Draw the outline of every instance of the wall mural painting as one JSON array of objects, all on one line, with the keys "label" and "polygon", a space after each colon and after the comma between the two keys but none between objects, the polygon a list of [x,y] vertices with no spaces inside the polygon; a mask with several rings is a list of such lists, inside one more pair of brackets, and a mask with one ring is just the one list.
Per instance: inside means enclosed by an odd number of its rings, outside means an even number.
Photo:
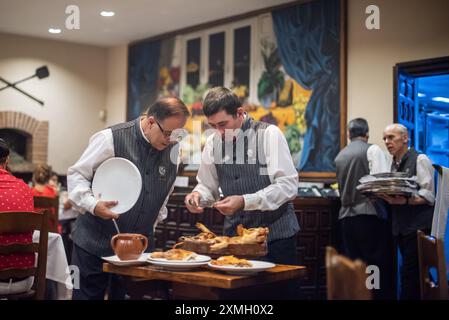
[{"label": "wall mural painting", "polygon": [[[260,58],[260,76],[257,80],[257,99],[249,100],[249,86],[239,84],[235,78],[231,88],[242,101],[248,114],[255,119],[277,125],[285,134],[294,162],[299,170],[306,172],[335,172],[333,161],[340,148],[339,49],[340,44],[339,23],[339,0],[322,0],[294,6],[272,12],[273,36],[260,39],[259,46]],[[128,98],[128,120],[138,115],[137,109],[142,108],[142,98],[135,94],[140,88],[144,97],[180,96],[180,64],[174,56],[175,37],[155,42],[151,45],[137,45],[130,47]],[[205,93],[212,85],[199,83],[195,88],[186,84],[183,88],[181,99],[186,103],[192,115],[185,127],[190,132],[194,132],[194,126],[200,124],[202,133],[208,128],[205,116],[202,111],[202,100]],[[194,143],[192,135],[183,141],[183,153],[200,160],[201,145],[206,141],[203,134],[200,143]],[[186,65],[187,77],[194,77],[199,74],[199,65],[193,61]],[[222,60],[216,62],[218,72],[223,72]],[[149,75],[150,70],[158,76],[155,81],[154,75]],[[137,62],[132,59],[147,59]]]},{"label": "wall mural painting", "polygon": [[287,75],[283,69],[281,61],[278,54],[278,50],[275,43],[265,39],[261,41],[261,56],[263,57],[264,67],[262,74],[258,81],[257,90],[257,95],[261,105],[246,104],[247,111],[254,119],[277,125],[285,134],[294,162],[298,163],[301,155],[301,151],[305,132],[306,132],[305,113],[306,106],[310,98],[311,91],[305,89],[294,80]]}]

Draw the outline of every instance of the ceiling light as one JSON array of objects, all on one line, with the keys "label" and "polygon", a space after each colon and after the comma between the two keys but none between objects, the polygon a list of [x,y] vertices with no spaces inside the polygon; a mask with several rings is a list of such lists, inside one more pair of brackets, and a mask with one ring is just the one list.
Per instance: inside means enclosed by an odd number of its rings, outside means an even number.
[{"label": "ceiling light", "polygon": [[426,97],[426,94],[422,93],[418,93],[417,96],[420,97]]},{"label": "ceiling light", "polygon": [[115,12],[111,11],[103,11],[99,14],[101,14],[101,16],[106,17],[111,17],[115,15]]},{"label": "ceiling light", "polygon": [[435,97],[431,99],[434,101],[448,103],[449,103],[449,98],[443,97]]},{"label": "ceiling light", "polygon": [[61,33],[61,29],[57,28],[49,28],[48,31],[50,33],[57,34]]}]

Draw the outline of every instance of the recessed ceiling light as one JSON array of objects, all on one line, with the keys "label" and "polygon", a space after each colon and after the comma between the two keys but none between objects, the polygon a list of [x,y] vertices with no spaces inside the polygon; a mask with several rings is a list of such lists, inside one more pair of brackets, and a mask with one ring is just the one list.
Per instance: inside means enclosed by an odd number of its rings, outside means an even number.
[{"label": "recessed ceiling light", "polygon": [[61,29],[57,28],[49,28],[48,31],[50,33],[57,34],[61,33]]},{"label": "recessed ceiling light", "polygon": [[422,93],[418,93],[417,96],[420,97],[426,97],[426,94]]},{"label": "recessed ceiling light", "polygon": [[101,14],[101,16],[106,17],[111,17],[115,15],[115,12],[111,11],[103,11],[99,14]]},{"label": "recessed ceiling light", "polygon": [[436,97],[432,98],[433,101],[437,101],[440,102],[449,103],[449,98],[443,97]]}]

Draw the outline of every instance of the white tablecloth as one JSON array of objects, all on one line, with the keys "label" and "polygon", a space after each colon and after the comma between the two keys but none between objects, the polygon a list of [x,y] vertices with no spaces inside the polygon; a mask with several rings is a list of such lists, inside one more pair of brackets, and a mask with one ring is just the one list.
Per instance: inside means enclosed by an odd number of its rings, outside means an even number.
[{"label": "white tablecloth", "polygon": [[[46,272],[46,278],[55,281],[57,285],[56,295],[58,300],[63,300],[70,299],[71,287],[72,289],[70,278],[68,264],[66,254],[64,248],[63,242],[60,234],[54,233],[49,232],[48,237],[47,265]],[[40,232],[36,230],[33,234],[33,242],[39,242],[39,238]]]}]

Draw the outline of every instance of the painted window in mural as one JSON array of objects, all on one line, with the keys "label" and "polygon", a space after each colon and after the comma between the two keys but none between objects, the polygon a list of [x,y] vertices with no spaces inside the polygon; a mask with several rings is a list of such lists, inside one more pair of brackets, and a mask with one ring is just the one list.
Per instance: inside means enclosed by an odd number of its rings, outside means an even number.
[{"label": "painted window in mural", "polygon": [[209,72],[208,83],[211,87],[220,86],[224,86],[225,56],[225,32],[218,32],[220,33],[211,34],[209,37]]},{"label": "painted window in mural", "polygon": [[200,77],[201,55],[201,38],[191,39],[191,40],[187,41],[187,64],[186,68],[187,78],[187,85],[191,86],[191,87],[195,89],[200,82]]},{"label": "painted window in mural", "polygon": [[[189,35],[180,36],[162,41],[160,55],[154,57],[153,61],[166,60],[164,67],[165,72],[159,72],[159,83],[168,82],[181,90],[175,91],[159,89],[159,96],[181,94],[181,98],[191,110],[192,116],[186,125],[187,131],[194,132],[194,124],[203,130],[207,128],[207,122],[202,111],[202,100],[206,91],[211,87],[223,84],[233,90],[241,99],[248,114],[255,119],[277,125],[285,134],[294,162],[299,170],[305,172],[335,172],[334,159],[340,148],[340,63],[339,0],[319,0],[282,9],[257,17]],[[193,141],[186,140],[184,146],[190,154],[195,153],[200,154],[201,146],[193,147]],[[163,54],[164,45],[171,40],[171,57],[166,50]],[[131,60],[129,65],[146,66],[142,62],[133,64]],[[149,58],[148,54],[141,54],[144,58]],[[133,89],[142,87],[134,84]],[[141,45],[142,51],[147,47]]]},{"label": "painted window in mural", "polygon": [[233,69],[233,80],[232,87],[238,90],[243,90],[240,96],[248,97],[248,90],[250,83],[250,61],[251,63],[250,54],[251,32],[251,26],[246,26],[234,30],[234,36]]}]

